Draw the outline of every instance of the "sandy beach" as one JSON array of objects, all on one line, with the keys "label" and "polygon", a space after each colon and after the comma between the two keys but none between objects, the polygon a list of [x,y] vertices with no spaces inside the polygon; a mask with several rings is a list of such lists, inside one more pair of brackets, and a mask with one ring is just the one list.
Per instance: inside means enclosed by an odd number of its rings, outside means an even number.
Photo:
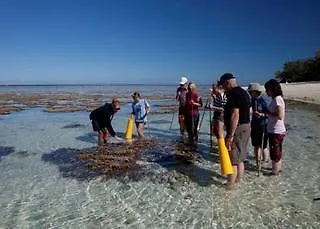
[{"label": "sandy beach", "polygon": [[312,83],[293,83],[283,84],[281,85],[284,95],[285,99],[286,99],[303,102],[307,103],[320,104],[320,84],[319,82],[316,82]]}]

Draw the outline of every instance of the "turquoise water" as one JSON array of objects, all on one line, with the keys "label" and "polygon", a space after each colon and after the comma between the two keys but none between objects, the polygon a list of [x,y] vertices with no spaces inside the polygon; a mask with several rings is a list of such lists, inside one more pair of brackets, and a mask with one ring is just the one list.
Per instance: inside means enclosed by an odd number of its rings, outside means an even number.
[{"label": "turquoise water", "polygon": [[[144,169],[143,175],[135,180],[122,176],[105,180],[98,176],[91,176],[76,158],[75,150],[95,146],[97,137],[92,132],[87,112],[61,113],[52,113],[42,112],[41,108],[31,109],[1,117],[0,122],[0,228],[320,228],[320,201],[313,200],[320,197],[320,132],[317,124],[320,113],[298,106],[288,105],[286,120],[288,131],[284,144],[283,173],[276,177],[263,176],[257,177],[253,167],[248,166],[244,181],[231,191],[226,191],[222,186],[226,179],[220,176],[219,164],[216,159],[217,155],[210,152],[208,137],[208,117],[205,116],[197,151],[197,157],[194,164],[178,164],[171,166],[170,156],[175,148],[179,147],[177,121],[173,126],[173,130],[169,131],[172,114],[151,115],[149,126],[145,131],[147,137],[159,139],[165,153],[164,162],[155,151],[137,161]],[[113,120],[115,130],[123,134],[130,108],[127,104]],[[267,173],[271,165],[266,164],[263,171]],[[171,87],[163,90],[171,94]],[[65,128],[75,123],[76,128]],[[150,101],[155,106],[160,101]],[[249,164],[253,163],[250,155]]]}]

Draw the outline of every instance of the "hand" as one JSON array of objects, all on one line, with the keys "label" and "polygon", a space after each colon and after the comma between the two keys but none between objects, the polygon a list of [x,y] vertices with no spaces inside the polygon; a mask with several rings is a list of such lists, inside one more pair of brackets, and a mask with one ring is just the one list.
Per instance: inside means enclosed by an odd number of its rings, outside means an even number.
[{"label": "hand", "polygon": [[123,139],[117,136],[114,136],[115,139],[119,141],[123,141]]},{"label": "hand", "polygon": [[254,115],[258,117],[264,116],[262,115],[264,114],[257,111],[254,111]]},{"label": "hand", "polygon": [[232,144],[233,140],[233,136],[229,136],[227,135],[225,139],[225,144],[228,150],[230,151],[231,149]]}]

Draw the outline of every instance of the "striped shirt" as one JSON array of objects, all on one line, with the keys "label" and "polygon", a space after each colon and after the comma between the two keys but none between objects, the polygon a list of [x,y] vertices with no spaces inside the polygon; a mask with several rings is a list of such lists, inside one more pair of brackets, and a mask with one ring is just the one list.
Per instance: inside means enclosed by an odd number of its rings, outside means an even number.
[{"label": "striped shirt", "polygon": [[214,107],[216,107],[223,108],[225,105],[227,101],[227,97],[225,93],[219,93],[219,94],[213,97],[212,96],[212,101],[205,106],[206,109],[214,109]]}]

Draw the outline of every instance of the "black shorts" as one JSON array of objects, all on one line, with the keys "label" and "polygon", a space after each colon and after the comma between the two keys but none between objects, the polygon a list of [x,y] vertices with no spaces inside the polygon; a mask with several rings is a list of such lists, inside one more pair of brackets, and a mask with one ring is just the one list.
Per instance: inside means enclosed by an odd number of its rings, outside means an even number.
[{"label": "black shorts", "polygon": [[185,112],[186,108],[182,106],[179,106],[178,115],[182,115],[185,116],[186,110]]},{"label": "black shorts", "polygon": [[221,121],[224,122],[223,112],[218,111],[214,111],[213,118],[213,120]]},{"label": "black shorts", "polygon": [[251,140],[252,146],[261,148],[262,144],[262,137],[263,139],[263,149],[265,149],[267,148],[268,138],[268,134],[266,128],[266,126],[260,125],[252,125],[251,128]]},{"label": "black shorts", "polygon": [[91,122],[92,124],[93,131],[99,131],[101,130],[102,132],[106,132],[106,126],[101,123],[100,123],[96,120],[93,119]]}]

